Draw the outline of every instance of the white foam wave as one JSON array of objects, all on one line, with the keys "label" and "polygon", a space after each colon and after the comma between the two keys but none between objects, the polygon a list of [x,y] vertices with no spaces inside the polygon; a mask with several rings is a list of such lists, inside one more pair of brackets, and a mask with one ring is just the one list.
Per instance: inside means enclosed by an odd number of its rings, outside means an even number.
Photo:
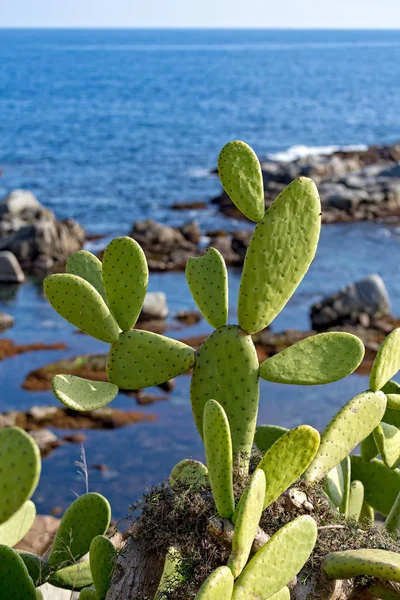
[{"label": "white foam wave", "polygon": [[339,151],[347,152],[354,151],[363,151],[367,150],[368,146],[361,144],[356,145],[340,146],[339,145],[317,146],[295,145],[282,152],[270,153],[266,155],[269,160],[283,162],[291,162],[300,158],[315,155],[329,155]]}]

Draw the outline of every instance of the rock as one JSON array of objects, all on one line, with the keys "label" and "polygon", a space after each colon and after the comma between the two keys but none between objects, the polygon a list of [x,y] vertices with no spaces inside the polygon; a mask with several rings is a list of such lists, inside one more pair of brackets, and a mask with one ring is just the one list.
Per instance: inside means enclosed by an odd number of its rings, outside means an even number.
[{"label": "rock", "polygon": [[6,339],[0,339],[0,361],[6,358],[10,358],[10,357],[28,352],[36,351],[49,350],[56,350],[65,349],[66,345],[63,343],[46,344],[42,343],[36,343],[24,345],[19,344],[15,344],[12,340]]},{"label": "rock", "polygon": [[140,316],[140,320],[164,319],[168,317],[169,312],[166,295],[164,292],[148,292],[146,295]]},{"label": "rock", "polygon": [[49,429],[46,428],[42,429],[30,431],[30,434],[37,443],[39,447],[42,457],[48,456],[55,448],[59,447],[63,444],[59,438]]},{"label": "rock", "polygon": [[3,331],[13,326],[14,324],[14,317],[6,313],[0,313],[0,331]]},{"label": "rock", "polygon": [[32,193],[24,190],[14,190],[0,202],[0,250],[9,250],[16,256],[24,270],[49,270],[55,263],[66,260],[69,254],[82,248],[85,241],[85,231],[80,225],[71,219],[57,220],[53,212],[41,205]]},{"label": "rock", "polygon": [[372,274],[357,282],[351,284],[334,294],[333,294],[312,306],[310,315],[313,329],[319,331],[323,331],[331,327],[339,325],[348,324],[355,325],[359,323],[362,324],[366,322],[366,318],[375,319],[381,316],[390,314],[390,300],[384,283],[381,277],[376,274]]},{"label": "rock", "polygon": [[171,207],[174,210],[202,210],[207,208],[207,202],[199,201],[193,201],[191,202],[182,202],[173,204]]},{"label": "rock", "polygon": [[24,282],[25,278],[24,274],[18,261],[16,257],[12,252],[6,251],[0,251],[0,283],[19,283]]}]

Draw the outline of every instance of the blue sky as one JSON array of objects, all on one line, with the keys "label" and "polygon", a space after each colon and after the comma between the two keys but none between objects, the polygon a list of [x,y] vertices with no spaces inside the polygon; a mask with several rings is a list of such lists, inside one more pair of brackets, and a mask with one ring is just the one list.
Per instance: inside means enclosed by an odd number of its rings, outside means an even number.
[{"label": "blue sky", "polygon": [[279,27],[394,28],[400,28],[400,0],[395,0],[0,0],[0,27],[258,27],[262,28]]}]

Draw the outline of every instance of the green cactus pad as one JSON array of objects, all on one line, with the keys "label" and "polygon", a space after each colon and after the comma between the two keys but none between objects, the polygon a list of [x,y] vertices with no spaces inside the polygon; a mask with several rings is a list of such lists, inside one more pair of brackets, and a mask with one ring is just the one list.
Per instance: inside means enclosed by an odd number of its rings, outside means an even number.
[{"label": "green cactus pad", "polygon": [[400,384],[393,380],[389,380],[382,388],[381,391],[385,393],[387,397],[388,402],[387,404],[388,408],[393,410],[400,411]]},{"label": "green cactus pad", "polygon": [[0,430],[0,525],[6,521],[31,497],[37,486],[41,470],[41,462],[40,451],[35,441],[24,431],[18,427],[6,427]]},{"label": "green cactus pad", "polygon": [[280,590],[271,596],[270,595],[269,600],[290,600],[290,593],[289,588],[285,586]]},{"label": "green cactus pad", "polygon": [[26,534],[30,529],[35,519],[36,513],[36,509],[34,504],[32,501],[28,500],[6,521],[0,525],[0,543],[11,547],[17,544]]},{"label": "green cactus pad", "polygon": [[186,278],[192,295],[203,316],[212,327],[217,328],[223,327],[226,324],[228,315],[228,278],[227,271],[224,259],[218,250],[209,247],[204,256],[197,258],[189,258],[186,265]]},{"label": "green cactus pad", "polygon": [[110,310],[97,290],[89,283],[80,277],[70,274],[55,274],[47,277],[44,282],[44,290],[47,298],[54,310],[61,316],[77,328],[97,339],[109,343],[117,342],[119,335],[119,327]]},{"label": "green cactus pad", "polygon": [[193,349],[181,342],[151,332],[139,330],[133,330],[120,335],[119,341],[111,347],[107,365],[107,373],[110,381],[122,389],[131,390],[146,388],[163,383],[189,370],[194,365],[195,353]]},{"label": "green cactus pad", "polygon": [[364,461],[369,461],[378,456],[378,450],[375,441],[374,437],[373,432],[367,436],[361,443],[361,455]]},{"label": "green cactus pad", "polygon": [[102,266],[103,272],[103,280],[107,295],[108,303],[119,325],[123,331],[128,331],[135,325],[141,312],[148,285],[148,268],[146,258],[142,249],[136,241],[129,237],[124,236],[113,239],[105,249]]},{"label": "green cactus pad", "polygon": [[59,567],[69,565],[78,560],[88,552],[93,538],[106,532],[110,523],[111,511],[108,501],[102,496],[96,493],[88,493],[74,500],[65,513],[58,529],[53,543],[48,561],[50,565]]},{"label": "green cactus pad", "polygon": [[375,359],[371,370],[370,379],[370,388],[374,391],[380,390],[400,369],[400,328],[396,328],[388,335],[382,344]]},{"label": "green cactus pad", "polygon": [[36,600],[43,600],[43,595],[40,589],[36,589],[35,592],[36,596]]},{"label": "green cactus pad", "polygon": [[314,520],[309,515],[298,517],[279,530],[270,539],[253,557],[235,583],[232,600],[262,600],[275,594],[291,581],[293,577],[297,575],[308,559],[314,547],[317,537],[317,526]]},{"label": "green cactus pad", "polygon": [[400,491],[400,471],[396,469],[393,470],[387,467],[382,461],[375,459],[369,462],[364,462],[360,456],[351,456],[352,472],[353,479],[362,481],[364,488],[365,501],[377,511],[387,517]]},{"label": "green cactus pad", "polygon": [[89,561],[83,561],[55,571],[49,577],[48,582],[56,587],[69,590],[79,591],[91,585],[92,583],[92,578]]},{"label": "green cactus pad", "polygon": [[203,428],[206,459],[211,487],[218,513],[222,517],[231,518],[235,508],[233,490],[232,443],[228,419],[224,410],[220,404],[214,400],[209,400],[206,404],[204,410]]},{"label": "green cactus pad", "polygon": [[386,406],[386,396],[381,392],[366,391],[358,395],[348,402],[333,418],[322,433],[320,447],[305,476],[309,482],[314,482],[322,478],[355,449],[358,444],[373,431],[382,419]]},{"label": "green cactus pad", "polygon": [[100,535],[94,538],[91,543],[89,556],[90,564],[90,568],[93,580],[93,583],[100,600],[105,600],[110,584],[115,562],[118,555],[117,551],[111,541],[107,537]]},{"label": "green cactus pad", "polygon": [[351,464],[349,456],[346,456],[341,463],[342,472],[343,476],[343,494],[342,501],[339,507],[339,511],[343,514],[347,516],[348,510],[350,492],[351,480]]},{"label": "green cactus pad", "polygon": [[235,464],[239,457],[245,470],[252,448],[257,417],[259,396],[258,357],[251,336],[246,335],[237,325],[228,325],[215,331],[199,348],[191,382],[191,395],[192,409],[199,434],[203,437],[203,414],[205,403],[210,399],[214,399],[219,402],[226,412],[230,425],[234,458]]},{"label": "green cactus pad", "polygon": [[168,598],[173,590],[183,578],[182,574],[179,569],[182,559],[181,554],[177,548],[171,547],[168,551],[165,561],[163,571],[155,598],[157,600]]},{"label": "green cactus pad", "polygon": [[[360,522],[367,520],[373,523],[375,518],[375,513],[373,508],[364,500],[361,511],[359,519]],[[364,494],[365,496],[365,491]]]},{"label": "green cactus pad", "polygon": [[342,468],[342,463],[339,463],[327,474],[324,480],[324,490],[334,506],[339,509],[340,506],[342,505],[344,493],[344,476]]},{"label": "green cactus pad", "polygon": [[325,558],[323,564],[323,569],[328,577],[332,579],[346,579],[358,576],[370,576],[389,581],[400,582],[400,555],[393,552],[377,549],[357,549],[330,553]]},{"label": "green cactus pad", "polygon": [[387,406],[393,410],[400,410],[400,394],[388,394],[386,395],[387,399]]},{"label": "green cactus pad", "polygon": [[242,141],[232,141],[225,145],[220,152],[218,160],[218,172],[220,180],[226,192],[232,201],[243,214],[249,219],[256,222],[260,221],[264,217],[265,207],[263,181],[261,167],[258,159],[252,148]]},{"label": "green cactus pad", "polygon": [[97,409],[105,406],[111,402],[117,395],[119,390],[117,386],[112,383],[105,382],[93,381],[75,376],[58,374],[52,378],[52,390],[57,399],[70,409],[78,411],[88,411]]},{"label": "green cactus pad", "polygon": [[85,250],[80,250],[70,255],[66,263],[66,272],[70,274],[78,276],[84,279],[96,289],[107,304],[107,298],[102,277],[102,263],[95,255]]},{"label": "green cactus pad", "polygon": [[249,557],[254,539],[256,534],[263,509],[266,488],[266,484],[264,472],[257,468],[241,497],[233,519],[235,526],[232,544],[232,551],[228,561],[227,566],[230,568],[235,579],[239,576],[246,564]]},{"label": "green cactus pad", "polygon": [[386,586],[378,583],[372,582],[368,588],[368,592],[371,598],[377,600],[399,600],[399,594],[396,590]]},{"label": "green cactus pad", "polygon": [[184,459],[177,464],[172,470],[169,479],[171,487],[174,488],[177,483],[184,483],[188,485],[192,485],[203,486],[209,484],[208,471],[207,467],[199,461],[192,459]]},{"label": "green cactus pad", "polygon": [[363,505],[364,497],[364,488],[363,484],[359,481],[352,481],[350,488],[349,500],[347,514],[348,518],[354,519],[359,522]]},{"label": "green cactus pad", "polygon": [[86,587],[81,590],[79,597],[79,600],[100,600],[98,594],[97,596],[96,590],[92,587]]},{"label": "green cactus pad", "polygon": [[213,571],[211,574],[203,584],[195,598],[195,600],[231,600],[232,595],[234,579],[230,569],[226,566],[222,566]]},{"label": "green cactus pad", "polygon": [[304,177],[295,180],[281,192],[254,231],[247,250],[240,285],[238,311],[239,323],[243,330],[250,334],[260,331],[270,324],[283,308],[298,286],[308,269],[315,255],[320,231],[321,209],[318,193],[313,180]]},{"label": "green cactus pad", "polygon": [[26,551],[17,550],[18,555],[21,557],[24,563],[28,570],[30,576],[34,583],[35,587],[40,586],[46,582],[51,572],[51,569],[47,563],[43,560],[34,554]]},{"label": "green cactus pad", "polygon": [[382,421],[373,432],[374,440],[380,455],[384,463],[390,468],[396,468],[400,463],[400,430],[396,427]]},{"label": "green cactus pad", "polygon": [[288,428],[282,427],[275,425],[261,425],[256,427],[256,431],[254,439],[254,443],[259,451],[264,453],[281,437],[287,432],[289,431]]},{"label": "green cactus pad", "polygon": [[289,431],[277,440],[266,453],[257,468],[264,470],[266,481],[266,492],[264,502],[264,509],[270,505],[300,477],[304,472],[313,459],[319,447],[320,437],[318,431],[307,425],[301,425]]},{"label": "green cactus pad", "polygon": [[364,357],[365,349],[361,340],[352,334],[339,332],[328,332],[306,338],[264,361],[260,366],[260,376],[266,380],[279,383],[301,385],[317,385],[329,383],[343,378],[352,373],[359,365]]},{"label": "green cactus pad", "polygon": [[400,491],[387,517],[385,522],[385,526],[386,530],[392,533],[395,533],[398,538],[400,531]]},{"label": "green cactus pad", "polygon": [[7,546],[0,545],[0,596],[1,600],[36,600],[36,594],[34,584],[22,559],[17,552]]}]

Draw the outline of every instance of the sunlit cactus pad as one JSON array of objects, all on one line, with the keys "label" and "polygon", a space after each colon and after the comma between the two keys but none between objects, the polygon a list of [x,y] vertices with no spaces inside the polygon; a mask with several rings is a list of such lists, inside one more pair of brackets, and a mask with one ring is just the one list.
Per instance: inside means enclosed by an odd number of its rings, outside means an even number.
[{"label": "sunlit cactus pad", "polygon": [[352,334],[339,332],[328,332],[309,337],[287,348],[281,352],[263,362],[260,367],[260,376],[269,381],[286,384],[307,385],[316,385],[329,383],[343,378],[355,371],[362,361],[365,350],[362,341]]},{"label": "sunlit cactus pad", "polygon": [[36,600],[36,594],[34,584],[22,559],[14,550],[4,545],[0,545],[0,596],[1,600]]},{"label": "sunlit cactus pad", "polygon": [[281,437],[288,431],[288,428],[283,427],[275,425],[260,425],[256,427],[256,431],[254,439],[254,443],[259,451],[264,453]]},{"label": "sunlit cactus pad", "polygon": [[396,427],[387,423],[381,422],[373,432],[375,442],[379,453],[384,463],[390,468],[394,468],[398,466],[400,462],[400,430]]},{"label": "sunlit cactus pad", "polygon": [[56,587],[63,589],[78,591],[91,585],[92,583],[92,578],[89,561],[83,561],[54,571],[49,577],[48,582]]},{"label": "sunlit cactus pad", "polygon": [[111,514],[110,506],[107,500],[99,494],[95,493],[88,493],[74,500],[65,513],[56,534],[51,550],[48,562],[53,566],[66,566],[79,559],[89,551],[92,540],[98,535],[103,535],[107,530],[110,522]]},{"label": "sunlit cactus pad", "polygon": [[108,343],[112,343],[118,340],[120,330],[116,321],[100,294],[92,285],[80,277],[70,274],[55,274],[47,277],[44,282],[44,289],[47,299],[57,313],[73,325],[95,338]]},{"label": "sunlit cactus pad", "polygon": [[203,316],[212,327],[219,328],[226,324],[228,315],[228,278],[226,266],[223,258],[219,251],[213,248],[209,248],[203,256],[198,258],[189,258],[186,265],[186,278],[193,297]]},{"label": "sunlit cactus pad", "polygon": [[232,595],[234,580],[232,573],[228,567],[222,566],[213,571],[204,583],[196,596],[195,600],[220,600],[224,599],[229,600]]},{"label": "sunlit cactus pad", "polygon": [[358,521],[360,518],[364,500],[364,488],[363,484],[359,481],[351,481],[349,500],[347,514],[348,518]]},{"label": "sunlit cactus pad", "polygon": [[374,437],[373,432],[367,436],[361,443],[361,456],[365,461],[369,461],[378,456],[378,450],[375,441]]},{"label": "sunlit cactus pad", "polygon": [[143,330],[133,330],[120,335],[118,342],[112,346],[107,363],[108,379],[122,389],[131,390],[140,389],[160,384],[165,382],[189,370],[194,365],[195,353],[193,349],[182,342]]},{"label": "sunlit cactus pad", "polygon": [[0,524],[6,521],[31,497],[37,486],[41,470],[41,464],[40,451],[35,441],[24,431],[17,427],[7,427],[0,430]]},{"label": "sunlit cactus pad", "polygon": [[311,517],[306,515],[292,521],[279,530],[270,539],[253,557],[235,583],[232,600],[243,600],[268,598],[279,591],[290,582],[293,577],[297,575],[308,559],[314,547],[317,536],[317,525]]},{"label": "sunlit cactus pad", "polygon": [[271,504],[303,474],[313,459],[318,449],[320,441],[320,437],[318,431],[307,425],[301,425],[289,431],[277,440],[266,453],[257,468],[264,471],[266,479],[266,490],[264,502],[264,510]]},{"label": "sunlit cactus pad", "polygon": [[393,534],[398,538],[400,533],[400,493],[399,493],[385,521],[384,525],[387,531]]},{"label": "sunlit cactus pad", "polygon": [[389,334],[382,344],[379,350],[372,367],[370,377],[370,388],[374,391],[380,390],[400,369],[400,328],[396,328]]},{"label": "sunlit cactus pad", "polygon": [[365,462],[360,456],[352,456],[351,459],[353,479],[359,480],[363,483],[366,502],[376,510],[385,516],[388,515],[400,492],[400,471],[396,469],[391,469],[385,465],[382,461],[375,459],[369,462]]},{"label": "sunlit cactus pad", "polygon": [[258,159],[252,148],[242,141],[232,141],[225,145],[220,152],[218,160],[218,172],[220,180],[226,192],[232,201],[243,214],[249,219],[256,222],[260,221],[264,215],[265,207],[263,181],[261,167]]},{"label": "sunlit cactus pad", "polygon": [[400,582],[400,555],[394,552],[376,549],[357,549],[330,553],[325,558],[323,564],[323,568],[328,577],[335,579],[346,579],[362,575],[374,577],[389,581]]},{"label": "sunlit cactus pad", "polygon": [[345,486],[343,470],[341,462],[327,474],[324,480],[324,490],[336,508],[340,507],[343,501],[344,493],[344,484]]},{"label": "sunlit cactus pad", "polygon": [[221,404],[227,415],[231,430],[234,459],[241,453],[249,457],[253,443],[258,407],[259,396],[258,357],[251,336],[247,335],[236,325],[228,325],[215,331],[199,348],[191,382],[191,396],[192,408],[198,431],[203,437],[203,413],[206,402],[210,399],[215,399]]},{"label": "sunlit cactus pad", "polygon": [[53,377],[52,382],[52,390],[57,399],[69,408],[78,411],[88,411],[97,409],[106,406],[115,398],[118,393],[118,386],[112,383],[95,381],[90,380],[71,375],[62,375],[60,374]]},{"label": "sunlit cactus pad", "polygon": [[381,392],[366,391],[358,395],[348,402],[333,418],[322,433],[320,447],[306,474],[306,479],[311,482],[321,479],[357,447],[359,443],[374,430],[380,422],[385,412],[386,404],[386,396]]},{"label": "sunlit cactus pad", "polygon": [[148,266],[143,250],[137,242],[129,237],[124,236],[113,239],[106,248],[103,257],[103,280],[107,295],[108,303],[119,325],[123,331],[130,330],[135,324],[141,312],[148,284]]},{"label": "sunlit cactus pad", "polygon": [[268,210],[261,222],[257,224],[247,249],[240,286],[238,310],[239,324],[247,333],[252,334],[262,330],[273,321],[289,300],[307,271],[314,257],[319,239],[321,206],[317,190],[313,180],[306,178],[300,178],[295,180],[284,189]]},{"label": "sunlit cactus pad", "polygon": [[28,500],[6,521],[0,524],[0,543],[11,547],[17,544],[28,532],[31,528],[35,519],[36,513],[36,509],[34,504],[32,501]]},{"label": "sunlit cactus pad", "polygon": [[73,253],[68,257],[66,264],[66,273],[78,276],[84,279],[92,285],[99,293],[105,302],[107,302],[107,298],[102,277],[102,263],[95,255],[85,250],[80,250]]},{"label": "sunlit cactus pad", "polygon": [[114,566],[117,555],[117,552],[112,543],[109,539],[102,535],[98,535],[91,541],[89,557],[90,559],[90,568],[93,580],[93,583],[100,600],[105,600],[109,587]]},{"label": "sunlit cactus pad", "polygon": [[174,466],[171,472],[169,479],[171,487],[174,488],[177,484],[182,483],[189,485],[195,485],[200,486],[209,484],[208,471],[206,466],[199,461],[192,459],[184,459]]},{"label": "sunlit cactus pad", "polygon": [[92,587],[87,588],[85,587],[81,592],[79,596],[79,600],[100,600],[98,594],[97,596],[96,590]]},{"label": "sunlit cactus pad", "polygon": [[270,596],[269,600],[290,600],[290,593],[289,588],[285,586],[285,587],[280,590],[271,596]]}]

